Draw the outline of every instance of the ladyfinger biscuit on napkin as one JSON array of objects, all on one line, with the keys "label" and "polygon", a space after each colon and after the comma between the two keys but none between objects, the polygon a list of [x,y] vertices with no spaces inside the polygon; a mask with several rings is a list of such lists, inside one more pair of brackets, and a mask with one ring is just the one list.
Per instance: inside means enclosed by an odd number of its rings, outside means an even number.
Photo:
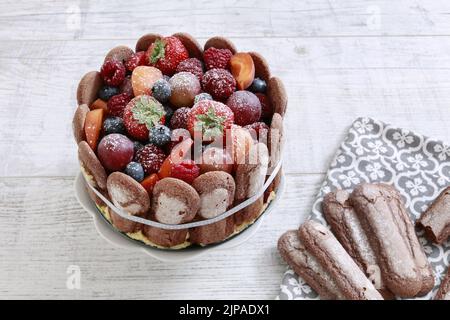
[{"label": "ladyfinger biscuit on napkin", "polygon": [[397,220],[400,232],[409,245],[410,251],[422,278],[422,287],[418,294],[420,297],[433,289],[434,285],[434,275],[431,266],[417,237],[414,226],[408,213],[407,212],[400,194],[396,188],[386,184],[381,184],[384,189],[384,193],[394,216]]},{"label": "ladyfinger biscuit on napkin", "polygon": [[386,191],[381,185],[369,184],[360,184],[354,190],[350,198],[352,204],[375,252],[381,270],[382,276],[388,288],[396,295],[402,297],[414,297],[421,291],[423,282],[421,274],[416,266],[416,262],[411,253],[410,243],[405,238],[405,233],[399,230],[405,226],[399,225],[399,220],[395,215],[386,196]]},{"label": "ladyfinger biscuit on napkin", "polygon": [[442,281],[434,299],[437,300],[450,300],[450,266],[445,277]]},{"label": "ladyfinger biscuit on napkin", "polygon": [[308,252],[298,236],[298,230],[291,230],[284,233],[278,240],[278,250],[281,256],[292,269],[318,293],[321,299],[329,300],[344,299],[343,295],[340,291],[335,281],[331,276],[321,265],[314,256]]},{"label": "ladyfinger biscuit on napkin", "polygon": [[359,221],[358,217],[355,212],[349,201],[350,194],[346,191],[342,190],[328,193],[324,198],[322,205],[322,210],[325,218],[331,227],[332,231],[349,255],[353,258],[360,268],[374,285],[376,289],[378,289],[385,299],[394,297],[392,293],[387,289],[381,275],[380,268],[375,253],[370,245],[369,240]]},{"label": "ladyfinger biscuit on napkin", "polygon": [[427,237],[432,241],[440,244],[444,242],[450,235],[450,187],[446,187],[426,211],[422,214],[420,218],[417,222],[418,226],[424,229]]},{"label": "ladyfinger biscuit on napkin", "polygon": [[309,220],[302,225],[299,229],[299,238],[304,244],[307,250],[313,255],[336,282],[337,286],[342,293],[345,299],[356,300],[383,300],[383,298],[373,285],[335,237],[325,226],[315,221]]}]

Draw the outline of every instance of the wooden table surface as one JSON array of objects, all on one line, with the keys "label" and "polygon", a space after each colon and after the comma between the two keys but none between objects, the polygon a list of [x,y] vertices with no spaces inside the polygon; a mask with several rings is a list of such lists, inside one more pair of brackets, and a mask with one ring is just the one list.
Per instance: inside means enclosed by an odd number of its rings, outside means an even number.
[{"label": "wooden table surface", "polygon": [[[369,116],[448,141],[450,132],[450,2],[443,0],[364,1],[360,0],[262,1],[86,1],[4,1],[0,6],[0,298],[131,298],[182,299],[192,298],[271,299],[276,296],[285,266],[276,252],[276,241],[284,230],[296,227],[306,216],[335,149],[351,122],[358,116]],[[79,205],[74,195],[73,185],[78,169],[76,150],[71,131],[71,119],[76,106],[75,93],[79,79],[86,71],[99,69],[107,50],[121,44],[132,46],[140,35],[151,31],[167,35],[182,31],[190,33],[203,42],[214,34],[230,37],[241,51],[259,51],[269,61],[273,74],[283,79],[289,96],[287,120],[288,142],[285,156],[286,190],[277,209],[265,219],[259,233],[245,244],[224,252],[212,253],[197,260],[179,265],[158,262],[141,253],[115,248],[99,237],[89,216]],[[69,290],[66,285],[69,265],[79,266],[81,273],[81,289]]]}]

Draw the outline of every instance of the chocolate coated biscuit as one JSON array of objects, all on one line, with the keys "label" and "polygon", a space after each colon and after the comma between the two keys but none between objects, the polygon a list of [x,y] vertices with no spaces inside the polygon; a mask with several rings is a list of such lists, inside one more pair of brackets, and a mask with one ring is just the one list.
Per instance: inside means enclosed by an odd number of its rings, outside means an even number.
[{"label": "chocolate coated biscuit", "polygon": [[183,44],[188,51],[189,55],[189,57],[198,58],[196,59],[202,60],[203,58],[203,50],[202,48],[196,39],[189,34],[187,33],[176,33],[172,35],[176,37],[177,37]]},{"label": "chocolate coated biscuit", "polygon": [[338,287],[335,280],[331,277],[330,273],[326,271],[313,255],[308,251],[298,237],[298,230],[291,230],[286,232],[279,238],[277,247],[281,256],[294,271],[298,275],[319,294],[321,299],[328,300],[344,299],[344,296]]},{"label": "chocolate coated biscuit", "polygon": [[103,86],[103,81],[99,72],[97,71],[92,71],[85,74],[80,81],[78,85],[77,92],[77,99],[78,105],[85,104],[90,107],[93,102],[97,99],[98,91]]},{"label": "chocolate coated biscuit", "polygon": [[208,39],[204,46],[204,48],[205,52],[208,48],[213,47],[219,49],[228,49],[234,54],[238,51],[232,42],[226,38],[218,36]]},{"label": "chocolate coated biscuit", "polygon": [[370,184],[360,184],[355,189],[351,195],[350,200],[367,235],[370,243],[376,255],[386,286],[396,295],[402,297],[415,297],[422,289],[423,281],[422,276],[411,253],[411,244],[405,237],[405,232],[400,231],[405,228],[405,223],[400,223],[401,217],[394,213],[389,200],[386,196],[386,190],[382,185]]},{"label": "chocolate coated biscuit", "polygon": [[348,254],[343,247],[329,230],[318,222],[310,220],[302,225],[299,229],[299,238],[304,244],[307,250],[313,255],[336,282],[337,287],[338,287],[345,299],[358,300],[380,300],[384,299],[354,261]]},{"label": "chocolate coated biscuit", "polygon": [[94,152],[87,143],[86,141],[81,141],[78,145],[78,157],[81,165],[84,170],[91,176],[94,183],[93,187],[97,187],[102,190],[106,190],[107,175],[105,170]]},{"label": "chocolate coated biscuit", "polygon": [[420,227],[424,229],[427,237],[432,241],[436,243],[441,244],[450,236],[450,187],[446,187],[441,193],[421,216],[417,223]]}]

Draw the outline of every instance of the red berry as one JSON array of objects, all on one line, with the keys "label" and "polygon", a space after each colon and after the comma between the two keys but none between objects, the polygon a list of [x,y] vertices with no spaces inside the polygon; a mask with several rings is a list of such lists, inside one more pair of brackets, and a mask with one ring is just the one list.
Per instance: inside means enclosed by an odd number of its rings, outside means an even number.
[{"label": "red berry", "polygon": [[126,72],[126,71],[125,67],[121,61],[115,60],[107,60],[102,66],[100,72],[101,75],[103,79],[104,83],[110,86],[117,86],[121,85],[125,78]]},{"label": "red berry", "polygon": [[261,138],[263,139],[267,139],[267,136],[269,128],[267,124],[263,122],[255,122],[255,123],[248,125],[247,124],[244,128],[248,129],[254,139],[257,140]]},{"label": "red berry", "polygon": [[203,75],[203,66],[201,61],[195,58],[190,58],[188,59],[183,61],[178,64],[176,71],[177,73],[182,72],[189,72],[195,75],[198,79],[201,82]]},{"label": "red berry", "polygon": [[190,184],[198,177],[200,173],[200,169],[193,160],[189,159],[186,159],[179,163],[172,163],[171,172],[171,177],[176,178],[182,180],[187,183]]},{"label": "red berry", "polygon": [[189,54],[187,50],[179,39],[175,37],[171,36],[169,37],[165,37],[161,39],[157,39],[148,49],[146,54],[150,65],[154,66],[160,70],[163,74],[171,76],[175,73],[177,67],[180,62],[189,58]]},{"label": "red berry", "polygon": [[204,90],[211,95],[214,99],[222,101],[228,98],[235,90],[236,86],[236,82],[234,78],[228,70],[222,69],[211,69],[204,74],[202,80],[202,85]]},{"label": "red berry", "polygon": [[148,144],[141,149],[137,151],[136,155],[136,159],[142,166],[146,175],[149,175],[153,173],[157,173],[160,169],[160,168],[166,157],[166,156],[163,150],[152,144]]},{"label": "red berry", "polygon": [[119,171],[123,170],[130,161],[132,161],[134,150],[134,145],[132,141],[124,135],[120,134],[113,133],[106,136],[100,141],[98,148],[98,157],[100,161],[105,168],[110,171]]},{"label": "red berry", "polygon": [[170,153],[175,146],[180,143],[186,140],[191,138],[191,136],[188,130],[181,128],[176,129],[172,130],[171,137],[171,141],[166,147],[166,151]]},{"label": "red berry", "polygon": [[261,119],[259,120],[270,120],[273,114],[273,109],[271,104],[268,98],[265,94],[261,93],[255,93],[259,100],[261,105]]},{"label": "red berry", "polygon": [[121,93],[110,98],[110,99],[107,104],[108,113],[113,116],[115,116],[122,117],[124,112],[125,108],[130,101],[132,97],[127,93]]},{"label": "red berry", "polygon": [[227,101],[227,105],[234,113],[235,119],[235,123],[241,126],[249,125],[260,120],[261,114],[261,105],[259,100],[252,92],[241,90],[243,91],[237,91],[232,94]]},{"label": "red berry", "polygon": [[228,69],[230,60],[233,55],[231,51],[228,49],[218,49],[213,47],[209,47],[204,53],[204,60],[207,71],[208,70],[215,68]]},{"label": "red berry", "polygon": [[129,135],[133,138],[142,141],[148,140],[149,134],[149,129],[158,124],[165,124],[165,114],[164,107],[153,97],[146,95],[141,95],[131,100],[126,107],[123,114],[123,118],[126,129]]},{"label": "red berry", "polygon": [[144,51],[139,51],[139,52],[132,54],[129,58],[125,63],[125,66],[128,71],[132,72],[135,68],[139,66],[143,66],[147,64],[146,52]]},{"label": "red berry", "polygon": [[191,109],[187,107],[183,107],[175,110],[174,113],[171,118],[170,123],[170,127],[173,129],[177,129],[181,128],[183,129],[187,129],[187,121],[189,113]]},{"label": "red berry", "polygon": [[222,103],[216,101],[206,100],[200,101],[190,110],[187,123],[188,129],[194,138],[194,131],[202,131],[203,140],[210,140],[216,137],[223,136],[226,129],[230,128],[234,121],[234,115],[231,109]]}]

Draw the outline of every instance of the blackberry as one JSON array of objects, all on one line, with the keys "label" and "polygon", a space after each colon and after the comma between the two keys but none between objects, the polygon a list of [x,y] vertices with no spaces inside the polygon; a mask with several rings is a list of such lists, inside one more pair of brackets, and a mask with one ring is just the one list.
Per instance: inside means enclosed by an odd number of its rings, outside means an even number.
[{"label": "blackberry", "polygon": [[250,91],[254,93],[265,93],[267,89],[267,85],[265,81],[259,78],[255,78],[249,88]]}]

